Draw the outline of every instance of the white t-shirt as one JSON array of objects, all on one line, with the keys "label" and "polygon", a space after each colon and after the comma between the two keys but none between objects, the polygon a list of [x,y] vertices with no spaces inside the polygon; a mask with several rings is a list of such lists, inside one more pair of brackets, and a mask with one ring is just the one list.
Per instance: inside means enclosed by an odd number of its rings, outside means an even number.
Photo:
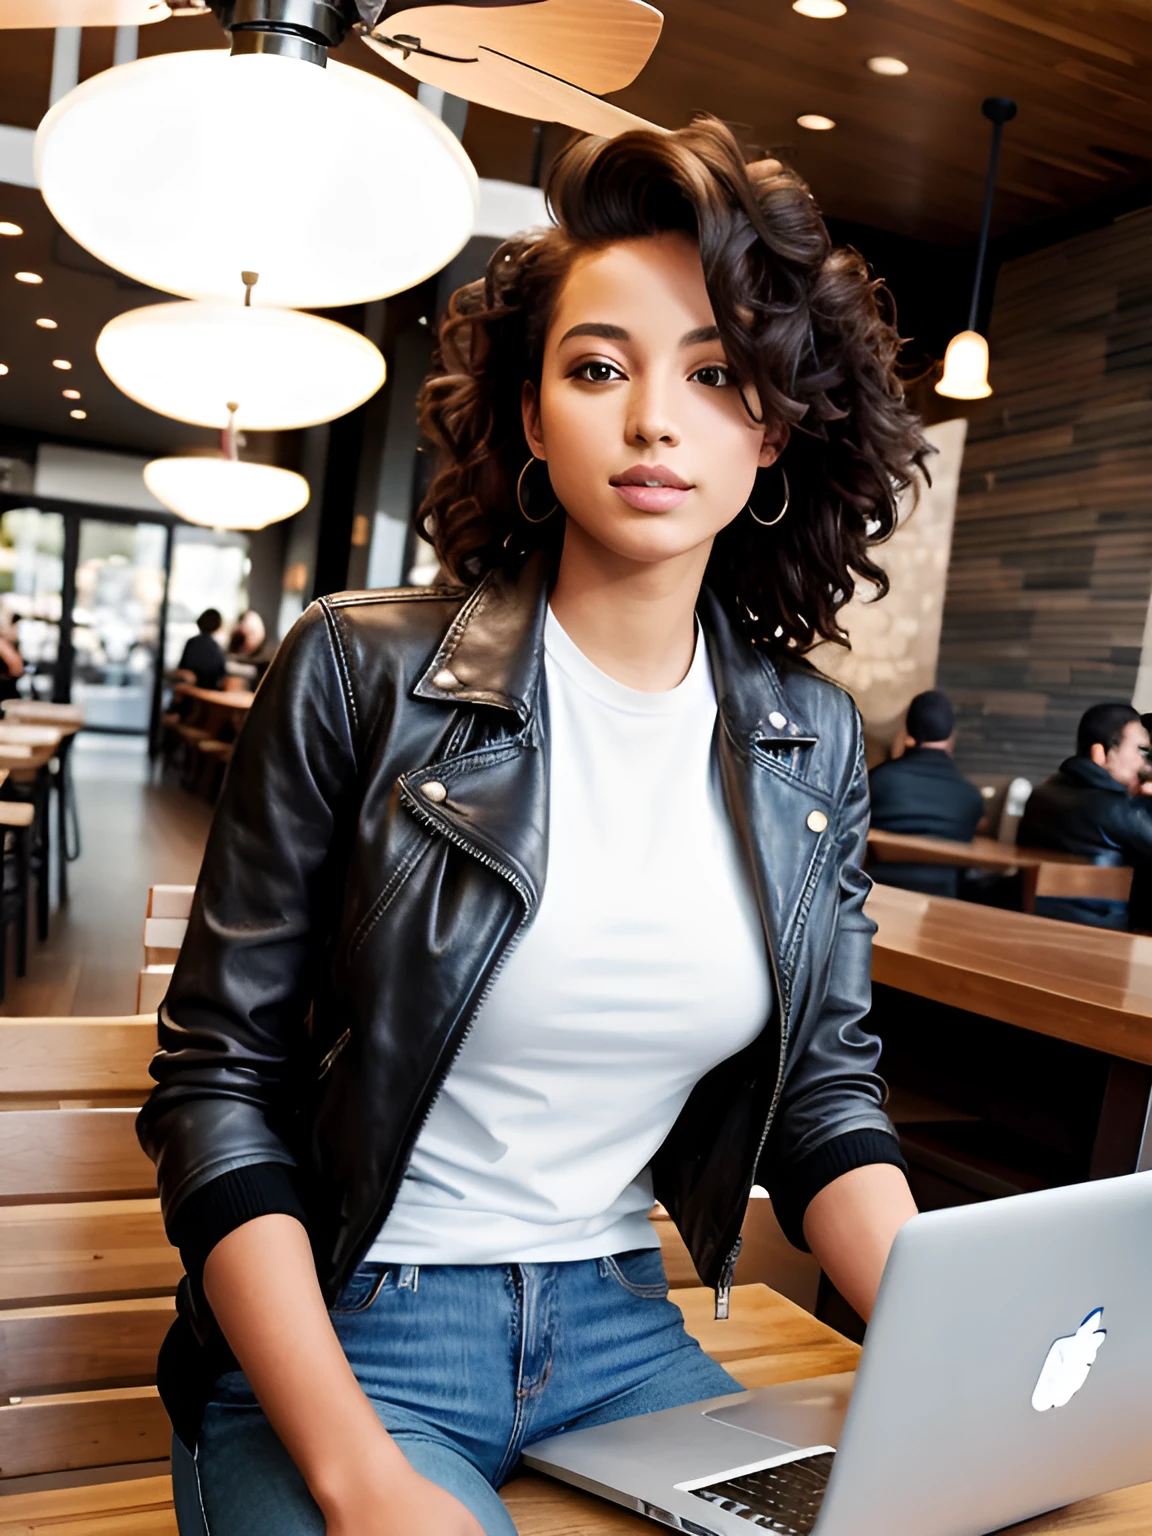
[{"label": "white t-shirt", "polygon": [[505,963],[424,1125],[395,1204],[368,1256],[389,1263],[475,1264],[577,1260],[655,1245],[649,1165],[699,1078],[756,1037],[768,1020],[771,997],[766,944],[750,880],[724,807],[712,746],[717,710],[705,645],[700,635],[684,682],[668,692],[638,692],[608,677],[584,656],[549,611],[544,637],[551,742],[549,854],[545,887],[537,915]]}]

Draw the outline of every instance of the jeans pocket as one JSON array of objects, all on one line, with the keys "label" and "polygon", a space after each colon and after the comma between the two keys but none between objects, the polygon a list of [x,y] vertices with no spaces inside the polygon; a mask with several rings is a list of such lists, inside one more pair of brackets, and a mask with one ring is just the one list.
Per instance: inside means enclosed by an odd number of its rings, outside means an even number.
[{"label": "jeans pocket", "polygon": [[362,1263],[354,1272],[330,1310],[333,1315],[346,1315],[368,1311],[380,1294],[393,1272],[388,1266],[375,1263]]},{"label": "jeans pocket", "polygon": [[653,1248],[630,1251],[602,1258],[598,1261],[605,1276],[612,1279],[631,1295],[643,1299],[666,1299],[669,1291],[660,1249]]}]

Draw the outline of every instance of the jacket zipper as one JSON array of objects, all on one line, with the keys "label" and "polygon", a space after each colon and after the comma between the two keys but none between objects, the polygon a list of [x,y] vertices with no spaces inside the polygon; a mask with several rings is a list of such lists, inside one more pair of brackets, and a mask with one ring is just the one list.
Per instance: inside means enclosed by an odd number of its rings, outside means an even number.
[{"label": "jacket zipper", "polygon": [[[437,1077],[409,1141],[403,1162],[406,1170],[409,1155],[429,1117],[439,1092],[464,1046],[477,1018],[501,973],[518,944],[527,925],[532,906],[530,893],[516,872],[473,845],[451,827],[446,827],[421,806],[405,783],[402,787],[402,798],[419,822],[504,878],[517,893],[524,905],[524,913],[493,967],[478,998],[472,1008],[447,1062]],[[383,1222],[385,1210],[394,1202],[396,1188],[389,1188],[379,1203],[369,1228],[374,1238]]]},{"label": "jacket zipper", "polygon": [[[781,1025],[777,1076],[773,1095],[752,1166],[753,1179],[771,1129],[782,1093],[787,1047],[787,1037],[783,993],[780,987],[779,969],[771,941],[766,931],[766,944],[779,1006]],[[726,1258],[715,1292],[715,1319],[727,1320],[729,1316],[732,1279],[743,1241],[742,1236],[737,1238],[735,1245]],[[823,863],[806,884],[802,899],[823,867]]]}]

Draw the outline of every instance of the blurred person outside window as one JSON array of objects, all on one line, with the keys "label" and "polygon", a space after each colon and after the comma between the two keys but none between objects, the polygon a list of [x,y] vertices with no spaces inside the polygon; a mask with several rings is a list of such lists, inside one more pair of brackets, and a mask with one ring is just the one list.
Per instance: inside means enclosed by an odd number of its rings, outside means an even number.
[{"label": "blurred person outside window", "polygon": [[[1018,841],[1021,846],[1048,848],[1077,855],[1100,865],[1132,865],[1137,869],[1134,886],[1144,886],[1152,851],[1152,783],[1148,783],[1150,737],[1140,715],[1129,703],[1113,702],[1094,705],[1082,717],[1078,730],[1076,755],[1066,760],[1058,771],[1032,792],[1019,827]],[[1129,902],[1079,898],[1037,898],[1035,911],[1042,915],[1093,926],[1126,930],[1130,923]]]},{"label": "blurred person outside window", "polygon": [[[952,754],[955,740],[955,714],[948,696],[939,690],[928,690],[913,698],[906,715],[906,745],[902,755],[875,767],[870,774],[871,825],[879,830],[968,842],[974,835],[984,813],[983,796],[955,767]],[[952,866],[872,862],[868,870],[878,882],[930,894],[957,897],[959,889],[959,871]]]}]

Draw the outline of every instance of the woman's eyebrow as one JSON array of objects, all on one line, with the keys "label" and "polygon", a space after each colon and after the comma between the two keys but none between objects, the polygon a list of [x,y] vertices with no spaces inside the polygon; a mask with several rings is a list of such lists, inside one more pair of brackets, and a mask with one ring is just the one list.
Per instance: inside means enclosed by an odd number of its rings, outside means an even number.
[{"label": "woman's eyebrow", "polygon": [[589,336],[612,341],[627,342],[632,338],[624,327],[604,322],[585,322],[572,326],[559,341],[561,345],[572,337]]},{"label": "woman's eyebrow", "polygon": [[[560,345],[573,337],[590,336],[612,341],[627,342],[632,339],[626,328],[606,322],[584,322],[571,327],[560,340]],[[679,345],[684,348],[720,340],[718,327],[712,324],[689,331],[681,337]]]}]

